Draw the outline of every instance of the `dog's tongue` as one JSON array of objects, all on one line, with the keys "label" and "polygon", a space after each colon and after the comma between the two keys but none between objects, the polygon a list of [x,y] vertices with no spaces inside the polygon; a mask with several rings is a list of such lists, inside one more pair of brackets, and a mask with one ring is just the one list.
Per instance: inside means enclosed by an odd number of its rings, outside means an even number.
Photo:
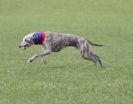
[{"label": "dog's tongue", "polygon": [[35,44],[38,45],[42,45],[45,40],[45,34],[46,36],[45,32],[36,32],[35,35],[36,33]]}]

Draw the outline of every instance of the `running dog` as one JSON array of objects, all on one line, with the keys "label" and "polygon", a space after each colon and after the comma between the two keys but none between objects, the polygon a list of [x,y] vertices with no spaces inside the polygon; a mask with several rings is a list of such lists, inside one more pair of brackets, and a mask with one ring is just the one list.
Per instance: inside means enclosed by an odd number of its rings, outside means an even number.
[{"label": "running dog", "polygon": [[81,53],[81,55],[84,59],[92,61],[95,65],[98,63],[99,63],[102,68],[102,63],[99,56],[95,55],[94,53],[90,51],[90,45],[97,46],[102,46],[104,45],[99,45],[91,42],[91,41],[88,40],[83,37],[77,36],[78,35],[69,34],[65,34],[53,32],[33,32],[29,34],[24,37],[20,45],[19,44],[19,48],[22,48],[24,50],[33,45],[43,45],[43,50],[39,53],[35,55],[30,58],[29,57],[28,63],[30,63],[34,61],[36,59],[44,56],[47,55],[51,54],[53,52],[58,52],[64,48],[70,46],[71,46],[75,47],[79,49]]}]

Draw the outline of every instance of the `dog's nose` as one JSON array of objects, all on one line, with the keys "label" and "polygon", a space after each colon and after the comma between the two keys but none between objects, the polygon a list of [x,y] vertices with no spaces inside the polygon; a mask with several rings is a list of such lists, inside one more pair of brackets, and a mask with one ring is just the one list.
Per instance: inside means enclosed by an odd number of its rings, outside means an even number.
[{"label": "dog's nose", "polygon": [[19,48],[21,48],[21,45],[19,45]]}]

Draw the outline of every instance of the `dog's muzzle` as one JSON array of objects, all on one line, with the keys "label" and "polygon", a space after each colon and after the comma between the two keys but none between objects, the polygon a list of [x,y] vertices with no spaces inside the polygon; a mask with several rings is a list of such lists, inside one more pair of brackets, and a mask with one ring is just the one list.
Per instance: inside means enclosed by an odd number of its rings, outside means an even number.
[{"label": "dog's muzzle", "polygon": [[25,49],[29,47],[29,45],[27,44],[23,45],[24,46],[20,45],[19,44],[19,48],[21,48],[25,50]]}]

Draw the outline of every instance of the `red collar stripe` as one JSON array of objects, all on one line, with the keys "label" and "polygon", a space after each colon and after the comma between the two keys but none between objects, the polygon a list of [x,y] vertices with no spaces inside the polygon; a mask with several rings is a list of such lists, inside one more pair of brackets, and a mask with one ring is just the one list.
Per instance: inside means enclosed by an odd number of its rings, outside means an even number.
[{"label": "red collar stripe", "polygon": [[45,33],[43,32],[39,33],[41,34],[40,39],[39,45],[40,43],[42,45],[45,39]]},{"label": "red collar stripe", "polygon": [[38,44],[42,45],[45,40],[45,34],[46,36],[45,32],[38,32],[34,33],[36,34],[35,44],[38,45]]}]

